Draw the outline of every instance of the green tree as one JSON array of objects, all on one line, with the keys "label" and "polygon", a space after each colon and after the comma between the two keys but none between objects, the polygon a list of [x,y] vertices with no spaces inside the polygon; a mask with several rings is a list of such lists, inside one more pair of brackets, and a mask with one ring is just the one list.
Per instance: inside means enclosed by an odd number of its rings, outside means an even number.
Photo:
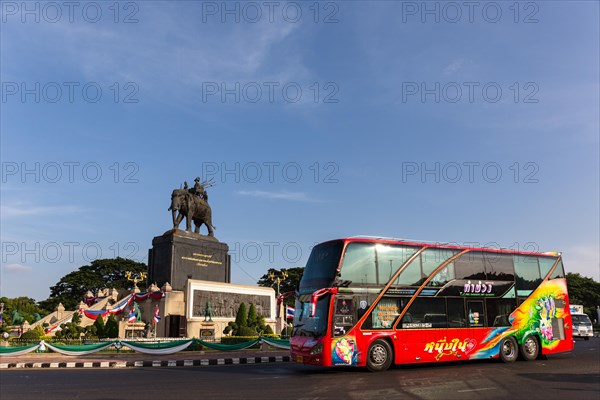
[{"label": "green tree", "polygon": [[80,326],[81,318],[79,312],[74,312],[71,322],[66,323],[60,325],[62,330],[56,333],[55,337],[59,339],[80,339],[84,329]]},{"label": "green tree", "polygon": [[592,320],[596,318],[596,307],[600,305],[600,283],[591,278],[582,276],[578,273],[567,273],[566,277],[569,295],[570,304],[581,304],[584,308],[584,313],[588,314]]},{"label": "green tree", "polygon": [[[277,283],[276,278],[281,276],[284,271],[287,275],[286,280],[280,281],[279,290],[280,294],[296,291],[299,285],[305,267],[294,267],[292,268],[286,268],[278,269],[272,268],[268,269],[267,273],[260,278],[257,283],[260,286],[267,287],[271,287],[276,290]],[[294,298],[288,298],[283,302],[293,307],[294,303]],[[269,277],[274,274],[273,278]]]},{"label": "green tree", "polygon": [[33,329],[30,330],[26,332],[21,335],[21,339],[32,341],[36,341],[40,340],[41,337],[45,335],[45,333],[42,327],[38,325]]},{"label": "green tree", "polygon": [[227,335],[229,334],[234,335],[234,332],[236,332],[238,328],[236,323],[232,321],[230,321],[223,331],[224,334]]},{"label": "green tree", "polygon": [[98,316],[95,321],[93,325],[95,329],[95,333],[98,338],[105,338],[107,337],[105,331],[105,324],[102,316]]},{"label": "green tree", "polygon": [[253,303],[250,303],[247,320],[247,326],[251,328],[257,328],[258,317],[257,316],[256,309]]},{"label": "green tree", "polygon": [[119,328],[118,323],[113,313],[108,318],[105,327],[104,331],[107,338],[117,338],[119,334]]},{"label": "green tree", "polygon": [[248,326],[247,321],[247,314],[246,307],[245,303],[242,302],[239,307],[236,316],[235,322],[238,328],[238,329],[242,327],[247,327]]},{"label": "green tree", "polygon": [[1,297],[0,302],[5,304],[2,315],[3,321],[3,325],[7,326],[12,325],[12,313],[15,309],[23,317],[25,321],[32,323],[36,321],[36,314],[43,316],[47,315],[48,313],[41,309],[36,303],[34,299],[26,297],[21,297],[13,298]]},{"label": "green tree", "polygon": [[88,290],[95,292],[100,289],[108,288],[125,289],[132,287],[132,282],[127,280],[124,272],[131,271],[135,273],[145,272],[147,269],[147,265],[131,260],[118,257],[111,259],[100,259],[92,261],[90,265],[85,265],[61,278],[58,283],[50,288],[51,293],[49,298],[39,303],[40,307],[49,312],[54,311],[58,304],[62,303],[67,310],[76,308],[80,302],[84,297]]}]

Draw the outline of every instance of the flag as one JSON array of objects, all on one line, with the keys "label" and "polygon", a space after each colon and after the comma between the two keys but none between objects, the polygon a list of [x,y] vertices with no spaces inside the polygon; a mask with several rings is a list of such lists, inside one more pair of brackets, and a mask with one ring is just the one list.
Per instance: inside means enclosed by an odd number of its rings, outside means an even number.
[{"label": "flag", "polygon": [[159,310],[159,306],[157,304],[154,313],[153,320],[154,324],[157,324],[160,320]]},{"label": "flag", "polygon": [[294,308],[287,305],[286,306],[286,319],[293,318],[294,318],[295,309]]},{"label": "flag", "polygon": [[135,309],[133,308],[131,308],[128,319],[129,324],[130,323],[132,323],[136,321]]},{"label": "flag", "polygon": [[48,334],[54,332],[62,331],[62,327],[61,329],[60,325],[56,325],[46,330],[45,333]]}]

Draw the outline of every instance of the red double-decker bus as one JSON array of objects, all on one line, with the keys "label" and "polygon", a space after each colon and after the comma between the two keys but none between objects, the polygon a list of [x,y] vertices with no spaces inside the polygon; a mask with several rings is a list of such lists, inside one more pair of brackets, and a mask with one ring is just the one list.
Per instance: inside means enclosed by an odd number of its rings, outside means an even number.
[{"label": "red double-decker bus", "polygon": [[384,238],[356,237],[324,242],[314,247],[308,261],[299,287],[291,341],[291,356],[298,363],[326,366],[364,366],[373,371],[386,370],[392,363],[399,364],[479,359],[500,357],[504,362],[514,362],[519,356],[525,360],[535,360],[538,356],[573,350],[573,344],[567,287],[561,255],[557,253],[536,253],[427,243]]}]

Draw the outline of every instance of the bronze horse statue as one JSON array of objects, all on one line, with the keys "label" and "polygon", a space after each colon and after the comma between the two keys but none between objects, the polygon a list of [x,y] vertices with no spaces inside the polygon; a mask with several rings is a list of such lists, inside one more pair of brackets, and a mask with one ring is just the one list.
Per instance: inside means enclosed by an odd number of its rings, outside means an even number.
[{"label": "bronze horse statue", "polygon": [[199,234],[201,225],[205,224],[208,229],[208,236],[214,236],[212,221],[212,211],[210,206],[206,201],[184,189],[176,189],[172,191],[171,200],[171,205],[168,210],[172,212],[173,225],[173,229],[178,229],[179,225],[184,217],[186,218],[186,231],[191,231],[191,223],[194,222],[195,228],[194,232]]}]

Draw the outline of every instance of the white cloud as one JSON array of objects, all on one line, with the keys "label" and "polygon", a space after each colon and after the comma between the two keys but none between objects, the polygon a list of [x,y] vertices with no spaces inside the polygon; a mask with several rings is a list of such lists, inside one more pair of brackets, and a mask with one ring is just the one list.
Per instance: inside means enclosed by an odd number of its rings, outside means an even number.
[{"label": "white cloud", "polygon": [[463,67],[464,61],[465,60],[460,59],[454,61],[450,64],[445,67],[443,71],[444,75],[450,75],[459,70]]},{"label": "white cloud", "polygon": [[321,200],[316,199],[308,197],[306,193],[302,192],[290,192],[286,191],[274,192],[256,190],[254,191],[238,191],[237,194],[244,196],[263,198],[271,199],[276,200],[295,201],[300,202],[321,202]]},{"label": "white cloud", "polygon": [[0,206],[0,215],[4,218],[10,218],[28,216],[46,216],[70,214],[81,212],[81,208],[76,206],[34,206],[23,204],[15,204],[11,205],[4,205]]},{"label": "white cloud", "polygon": [[88,81],[111,82],[135,82],[146,99],[150,96],[161,98],[168,94],[180,99],[185,94],[197,96],[203,82],[272,81],[297,81],[307,77],[306,68],[303,64],[300,49],[295,47],[290,39],[293,33],[300,30],[300,24],[289,23],[282,20],[271,23],[267,20],[256,23],[201,24],[201,9],[193,3],[182,9],[180,5],[145,3],[138,24],[36,24],[34,30],[17,27],[9,31],[12,42],[22,44],[8,48],[6,58],[13,57],[12,72],[21,78],[26,78],[20,65],[30,63],[30,59],[21,52],[21,46],[31,49],[32,54],[53,48],[53,59],[62,60],[61,64],[68,65],[65,74],[78,74],[70,79],[75,81],[82,76]]},{"label": "white cloud", "polygon": [[3,269],[7,272],[18,273],[22,273],[29,272],[33,269],[31,267],[21,264],[16,263],[12,263],[4,266]]}]

